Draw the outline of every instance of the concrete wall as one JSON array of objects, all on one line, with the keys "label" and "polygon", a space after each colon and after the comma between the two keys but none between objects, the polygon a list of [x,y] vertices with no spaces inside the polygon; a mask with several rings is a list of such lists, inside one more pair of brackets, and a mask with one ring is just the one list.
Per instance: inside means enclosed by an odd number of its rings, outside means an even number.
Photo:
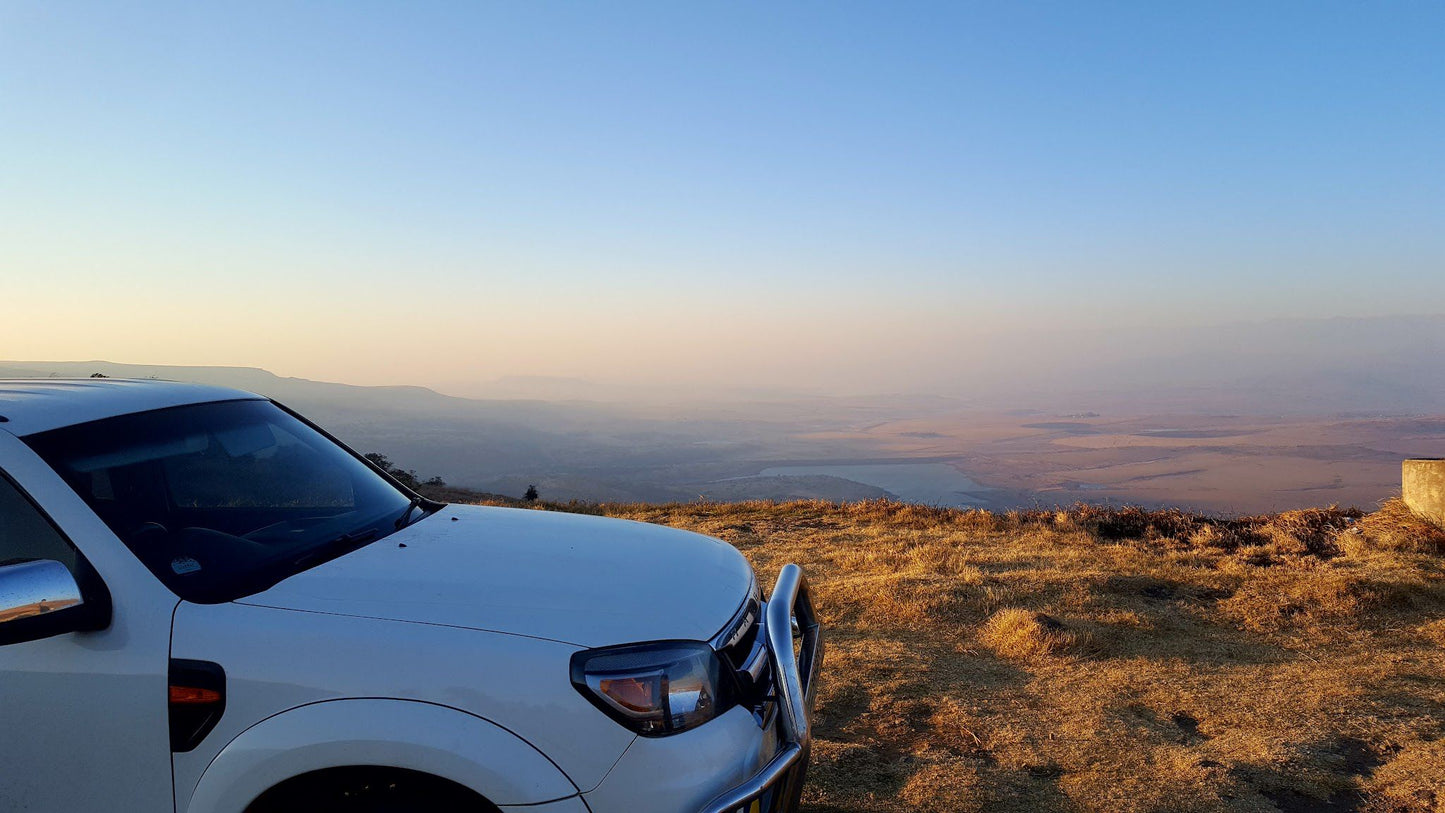
[{"label": "concrete wall", "polygon": [[1404,461],[1402,481],[1403,499],[1416,514],[1445,529],[1445,459],[1415,459]]}]

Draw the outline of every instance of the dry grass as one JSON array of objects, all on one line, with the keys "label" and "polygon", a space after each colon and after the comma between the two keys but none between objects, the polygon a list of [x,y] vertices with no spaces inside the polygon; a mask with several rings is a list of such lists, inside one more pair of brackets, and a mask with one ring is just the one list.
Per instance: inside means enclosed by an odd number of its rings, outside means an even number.
[{"label": "dry grass", "polygon": [[998,611],[986,621],[979,633],[979,640],[1000,657],[1016,660],[1033,660],[1070,653],[1079,650],[1088,638],[1070,631],[1064,623],[1046,614],[1015,608]]},{"label": "dry grass", "polygon": [[1445,739],[1432,742],[1405,746],[1386,764],[1380,767],[1370,778],[1368,785],[1378,803],[1377,810],[1414,810],[1437,811],[1445,810]]},{"label": "dry grass", "polygon": [[1082,507],[1067,511],[994,514],[873,501],[854,504],[798,503],[578,506],[570,508],[678,526],[725,538],[745,553],[767,580],[788,560],[802,563],[812,580],[829,637],[805,811],[1440,811],[1445,800],[1445,533],[1412,519],[1397,500],[1369,515],[1331,508],[1230,521],[1175,512]]}]

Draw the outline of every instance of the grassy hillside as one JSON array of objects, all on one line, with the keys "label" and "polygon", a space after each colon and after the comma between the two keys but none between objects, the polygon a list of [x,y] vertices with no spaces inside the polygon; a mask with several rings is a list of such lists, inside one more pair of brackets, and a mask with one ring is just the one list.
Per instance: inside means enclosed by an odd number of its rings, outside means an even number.
[{"label": "grassy hillside", "polygon": [[816,502],[535,507],[584,511],[683,527],[723,538],[744,551],[767,580],[787,561],[799,561],[810,574],[829,633],[826,671],[819,693],[818,736],[804,807],[811,811],[1066,811],[1310,810],[1441,811],[1445,802],[1445,533],[1414,520],[1396,500],[1374,514],[1328,509],[1228,521],[1175,512],[1094,509],[996,514],[874,501],[842,505]]}]

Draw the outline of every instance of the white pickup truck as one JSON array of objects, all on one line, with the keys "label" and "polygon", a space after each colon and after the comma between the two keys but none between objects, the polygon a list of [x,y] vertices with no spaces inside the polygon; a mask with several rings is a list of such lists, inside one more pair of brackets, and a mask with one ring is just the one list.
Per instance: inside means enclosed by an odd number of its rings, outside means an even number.
[{"label": "white pickup truck", "polygon": [[546,813],[794,811],[798,803],[810,742],[810,713],[823,648],[806,581],[797,565],[785,566],[766,604],[750,566],[734,548],[715,539],[653,525],[549,512],[440,504],[414,494],[300,416],[263,397],[228,389],[164,382],[98,379],[0,381],[0,811],[238,813],[289,811],[504,811]]}]

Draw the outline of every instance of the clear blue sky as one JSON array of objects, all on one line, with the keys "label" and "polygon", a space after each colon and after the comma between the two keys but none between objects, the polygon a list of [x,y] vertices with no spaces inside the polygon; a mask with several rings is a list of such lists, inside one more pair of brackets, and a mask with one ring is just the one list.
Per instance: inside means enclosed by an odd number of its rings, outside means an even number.
[{"label": "clear blue sky", "polygon": [[[1437,2],[965,3],[529,3],[101,4],[9,2],[0,7],[0,356],[259,365],[307,377],[426,383],[522,372],[642,380],[662,369],[792,381],[787,355],[814,369],[886,362],[888,351],[947,346],[977,332],[1445,311],[1445,4]],[[426,348],[424,361],[362,331],[374,317]]]}]

